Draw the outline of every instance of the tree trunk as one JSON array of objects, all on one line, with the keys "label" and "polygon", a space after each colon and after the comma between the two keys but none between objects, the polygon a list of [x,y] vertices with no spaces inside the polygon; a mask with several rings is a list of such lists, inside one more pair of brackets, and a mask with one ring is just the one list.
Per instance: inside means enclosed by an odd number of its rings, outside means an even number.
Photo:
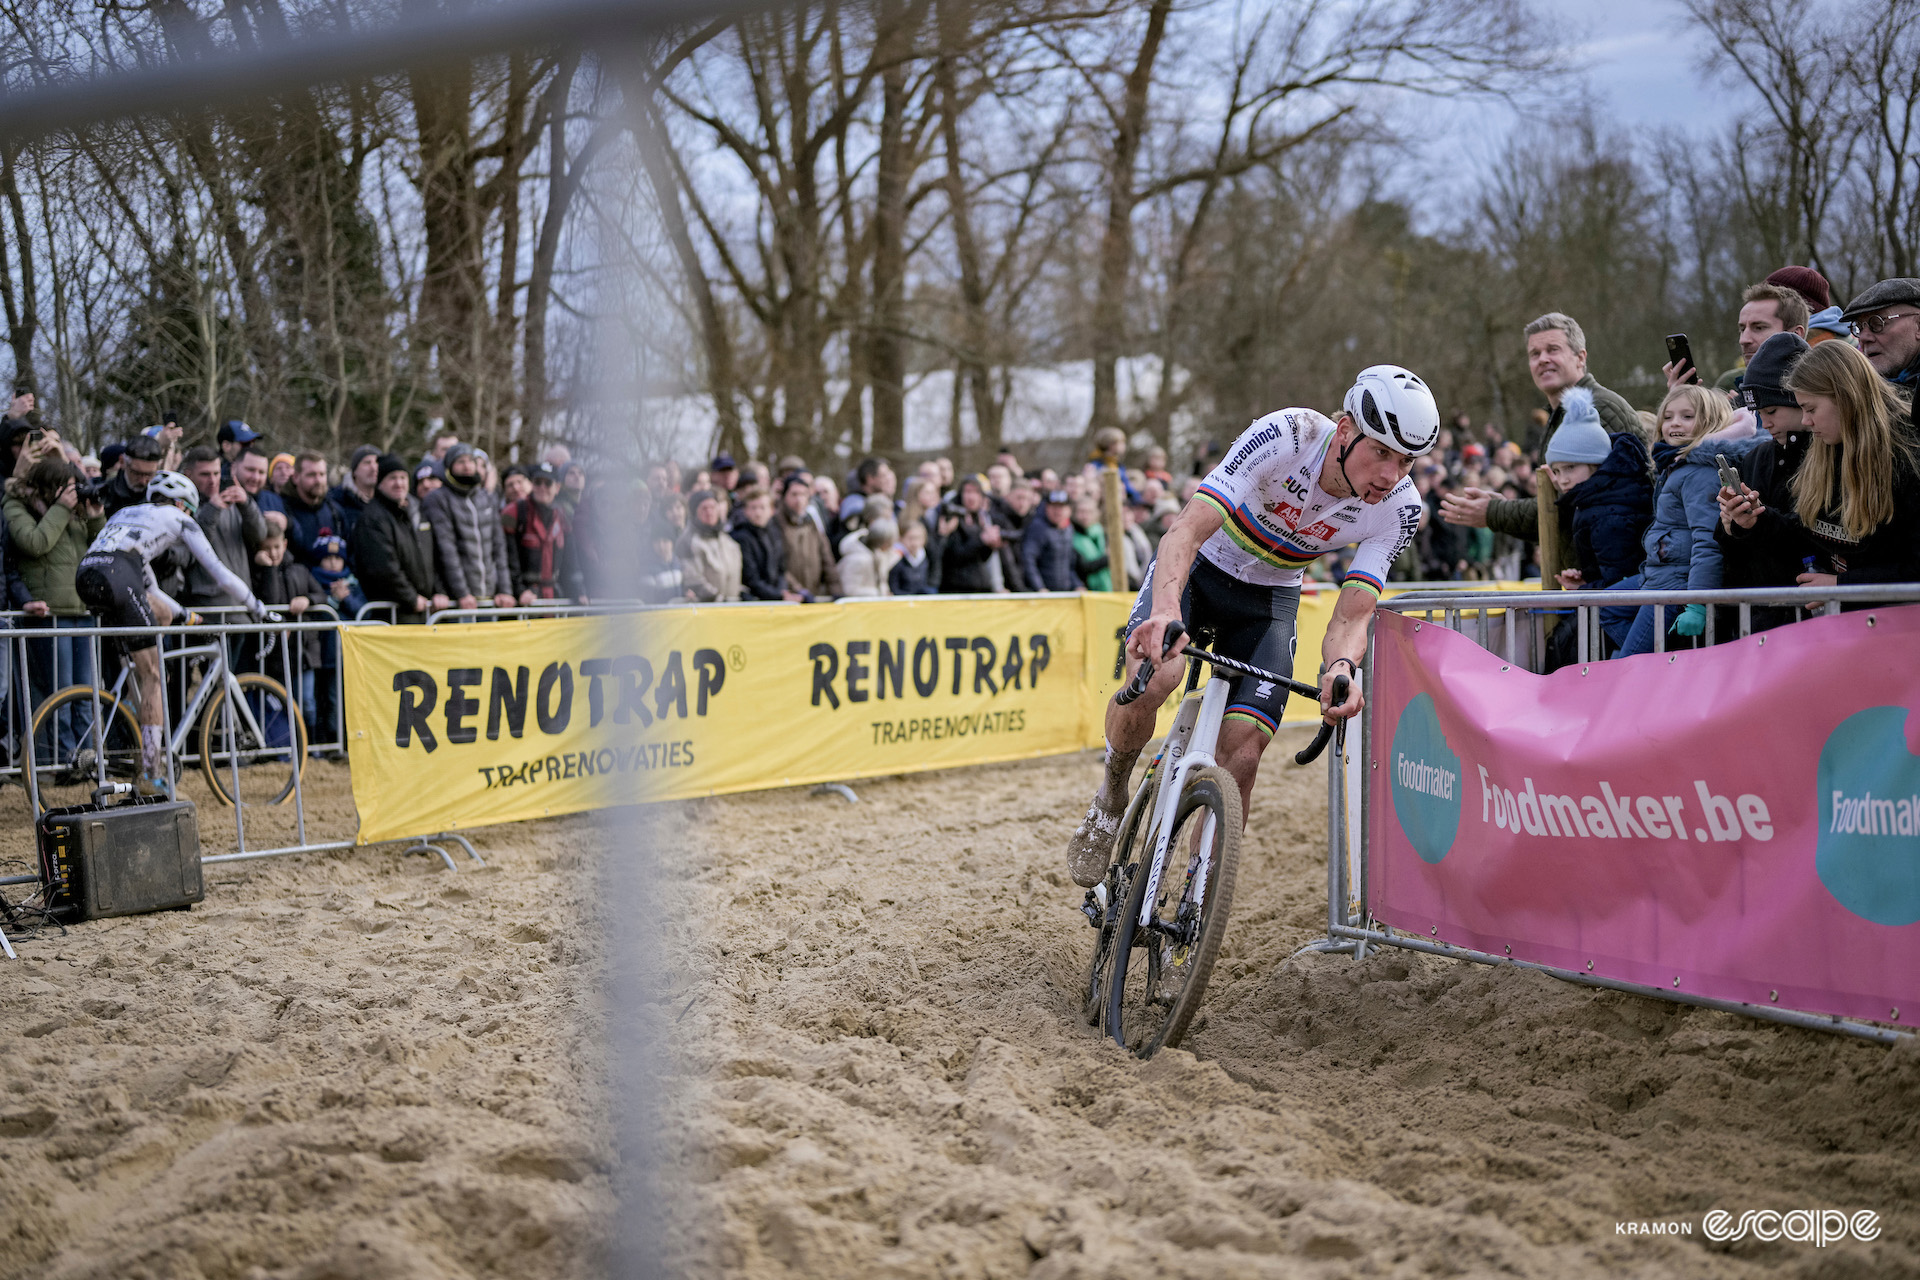
[{"label": "tree trunk", "polygon": [[1091,335],[1094,370],[1093,404],[1088,433],[1118,424],[1117,361],[1127,346],[1126,305],[1133,259],[1132,218],[1137,202],[1136,164],[1145,127],[1154,66],[1161,46],[1172,0],[1151,0],[1146,27],[1133,67],[1126,79],[1122,107],[1116,122],[1108,175],[1107,212],[1100,249]]},{"label": "tree trunk", "polygon": [[474,188],[471,125],[472,71],[462,64],[433,72],[415,72],[410,82],[418,133],[420,191],[427,252],[419,306],[420,325],[425,344],[437,354],[440,387],[448,425],[465,437],[476,438],[481,432],[480,355],[475,328],[484,321],[482,283],[484,250]]},{"label": "tree trunk", "polygon": [[872,391],[872,452],[897,458],[904,449],[904,382],[905,378],[904,295],[906,198],[911,166],[906,143],[908,53],[911,34],[901,0],[883,0],[878,11],[879,39],[874,58],[882,65],[882,114],[878,144],[872,275],[871,326],[868,343],[867,371]]}]

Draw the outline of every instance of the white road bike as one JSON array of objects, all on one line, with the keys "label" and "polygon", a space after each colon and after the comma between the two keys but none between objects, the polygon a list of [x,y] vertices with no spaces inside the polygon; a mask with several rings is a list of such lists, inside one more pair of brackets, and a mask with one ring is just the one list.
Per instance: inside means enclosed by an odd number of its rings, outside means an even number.
[{"label": "white road bike", "polygon": [[[1316,687],[1190,646],[1180,655],[1188,661],[1187,690],[1168,734],[1124,811],[1113,859],[1103,880],[1088,890],[1082,911],[1099,934],[1085,984],[1084,1009],[1088,1022],[1141,1059],[1181,1042],[1198,1008],[1223,940],[1237,868],[1243,809],[1237,782],[1214,758],[1231,684],[1223,671],[1271,682],[1295,695],[1319,700]],[[1122,706],[1143,695],[1155,666],[1143,661],[1132,682],[1115,697]],[[1320,756],[1336,728],[1325,723],[1312,743],[1294,756],[1304,766]],[[1186,852],[1184,870],[1171,881],[1166,870],[1176,849]],[[1163,656],[1185,631],[1177,623],[1168,625]],[[1195,693],[1202,663],[1215,668],[1202,691]],[[1339,675],[1332,695],[1343,703],[1349,680]],[[1138,848],[1143,831],[1152,841],[1149,849]]]}]

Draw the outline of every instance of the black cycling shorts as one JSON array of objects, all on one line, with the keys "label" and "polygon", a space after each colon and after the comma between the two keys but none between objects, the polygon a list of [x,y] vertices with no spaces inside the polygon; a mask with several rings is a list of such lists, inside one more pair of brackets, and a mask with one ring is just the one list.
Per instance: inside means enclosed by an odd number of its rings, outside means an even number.
[{"label": "black cycling shorts", "polygon": [[[1214,565],[1203,556],[1196,556],[1181,601],[1181,617],[1196,645],[1230,658],[1291,678],[1297,641],[1296,624],[1300,587],[1248,584]],[[1231,674],[1227,718],[1253,722],[1269,736],[1278,728],[1288,695],[1285,686]],[[1148,565],[1144,582],[1125,629],[1128,635],[1151,615],[1155,562]]]},{"label": "black cycling shorts", "polygon": [[[157,624],[146,591],[146,572],[137,554],[126,550],[82,557],[78,567],[75,583],[79,595],[90,611],[100,617],[102,626],[152,628]],[[150,635],[118,637],[115,642],[127,653],[154,647],[157,641]]]}]

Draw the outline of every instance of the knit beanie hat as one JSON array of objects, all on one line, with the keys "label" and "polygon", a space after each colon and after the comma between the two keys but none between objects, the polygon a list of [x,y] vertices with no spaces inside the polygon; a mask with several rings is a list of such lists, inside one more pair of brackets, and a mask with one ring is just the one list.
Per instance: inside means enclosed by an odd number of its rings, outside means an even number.
[{"label": "knit beanie hat", "polygon": [[1821,273],[1809,267],[1793,265],[1781,268],[1766,277],[1767,284],[1786,288],[1798,293],[1806,300],[1810,311],[1820,311],[1831,305],[1830,284]]},{"label": "knit beanie hat", "polygon": [[1797,398],[1784,387],[1793,367],[1810,348],[1797,334],[1779,333],[1767,338],[1756,350],[1743,377],[1741,388],[1746,407],[1755,410],[1782,405],[1791,406],[1798,404]]},{"label": "knit beanie hat", "polygon": [[1612,442],[1594,407],[1592,391],[1577,387],[1564,392],[1562,399],[1563,418],[1546,448],[1545,461],[1549,463],[1585,463],[1597,465],[1604,462],[1611,452]]},{"label": "knit beanie hat", "polygon": [[384,480],[385,476],[397,471],[411,474],[412,469],[406,460],[399,455],[390,453],[379,455],[377,481]]},{"label": "knit beanie hat", "polygon": [[349,475],[356,471],[361,462],[368,456],[379,456],[380,452],[379,447],[369,444],[362,444],[355,449],[351,455],[347,470]]}]

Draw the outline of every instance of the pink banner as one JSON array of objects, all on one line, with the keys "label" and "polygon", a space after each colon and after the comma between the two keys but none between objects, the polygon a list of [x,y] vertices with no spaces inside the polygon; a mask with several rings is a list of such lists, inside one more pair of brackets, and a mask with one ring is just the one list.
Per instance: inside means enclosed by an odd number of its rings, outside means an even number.
[{"label": "pink banner", "polygon": [[1920,605],[1822,617],[1705,650],[1637,656],[1535,676],[1447,629],[1382,611],[1375,630],[1367,864],[1369,905],[1376,918],[1400,930],[1517,959],[1703,996],[1907,1024],[1920,1020],[1920,715]]}]

